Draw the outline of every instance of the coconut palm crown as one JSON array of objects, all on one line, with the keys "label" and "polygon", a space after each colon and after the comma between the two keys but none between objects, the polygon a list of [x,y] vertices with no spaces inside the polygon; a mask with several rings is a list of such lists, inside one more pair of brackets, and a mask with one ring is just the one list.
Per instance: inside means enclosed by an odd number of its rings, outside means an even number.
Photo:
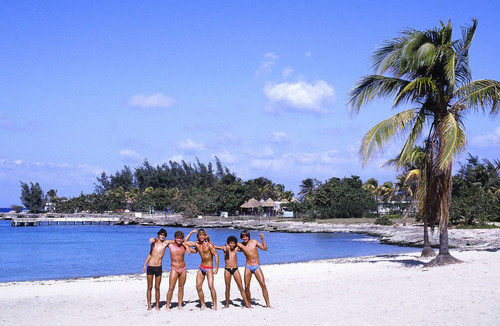
[{"label": "coconut palm crown", "polygon": [[398,157],[397,167],[401,167],[411,159],[412,151],[419,142],[423,141],[431,171],[426,190],[435,196],[431,205],[436,209],[432,210],[439,220],[440,232],[440,251],[437,260],[449,255],[447,227],[451,200],[451,170],[453,158],[465,149],[466,139],[463,118],[466,113],[478,111],[488,112],[491,116],[497,114],[500,97],[500,82],[487,79],[473,81],[469,64],[469,51],[477,26],[475,18],[470,26],[462,27],[462,39],[452,40],[452,24],[441,22],[440,26],[422,31],[407,29],[402,32],[399,37],[385,42],[372,56],[373,67],[378,74],[364,76],[350,92],[348,105],[352,113],[358,113],[361,107],[375,99],[384,98],[394,98],[393,108],[409,107],[382,121],[369,130],[362,140],[359,153],[364,165],[375,153],[382,153],[385,145],[396,136],[402,136],[406,139]]}]

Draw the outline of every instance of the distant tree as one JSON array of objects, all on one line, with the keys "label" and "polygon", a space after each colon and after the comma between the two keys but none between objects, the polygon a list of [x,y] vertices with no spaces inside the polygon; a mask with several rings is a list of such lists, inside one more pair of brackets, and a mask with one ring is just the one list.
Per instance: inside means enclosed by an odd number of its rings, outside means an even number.
[{"label": "distant tree", "polygon": [[51,189],[47,192],[46,197],[46,198],[49,202],[50,201],[54,199],[57,198],[57,190]]},{"label": "distant tree", "polygon": [[457,174],[453,176],[453,194],[450,212],[450,223],[456,225],[469,225],[482,224],[488,221],[500,221],[500,161],[496,160],[492,162],[484,158],[481,163],[478,158],[469,154],[467,163],[463,164]]},{"label": "distant tree", "polygon": [[304,200],[310,199],[314,194],[314,193],[321,184],[321,183],[322,182],[317,179],[313,178],[309,178],[302,180],[302,181],[300,185],[300,190],[298,194],[299,195],[299,199],[303,201]]},{"label": "distant tree", "polygon": [[17,205],[12,205],[9,207],[17,213],[20,213],[23,208],[23,206]]},{"label": "distant tree", "polygon": [[23,205],[28,208],[30,212],[35,213],[43,210],[45,202],[45,198],[44,193],[38,182],[34,184],[30,181],[30,185],[21,181],[21,196],[20,198]]},{"label": "distant tree", "polygon": [[378,201],[378,195],[379,197],[378,188],[378,180],[374,178],[370,178],[363,184],[363,188],[372,194],[375,201]]},{"label": "distant tree", "polygon": [[312,203],[313,213],[320,218],[338,218],[361,217],[376,209],[376,203],[371,195],[367,190],[363,189],[363,185],[358,176],[352,176],[349,178],[332,178],[320,186],[315,193]]}]

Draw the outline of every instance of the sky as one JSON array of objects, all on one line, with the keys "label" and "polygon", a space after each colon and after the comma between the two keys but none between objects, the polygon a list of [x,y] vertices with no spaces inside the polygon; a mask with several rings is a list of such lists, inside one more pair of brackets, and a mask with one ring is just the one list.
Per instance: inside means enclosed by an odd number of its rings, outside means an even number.
[{"label": "sky", "polygon": [[[112,174],[126,166],[139,167],[146,158],[153,165],[174,161],[214,163],[216,157],[242,180],[264,176],[297,193],[302,180],[312,177],[324,181],[330,178],[357,175],[364,181],[373,177],[381,182],[394,181],[398,171],[380,167],[387,160],[394,157],[402,143],[392,141],[384,152],[363,166],[358,155],[360,140],[372,126],[394,114],[391,101],[376,101],[361,109],[359,114],[351,116],[347,104],[348,92],[362,76],[374,73],[369,57],[384,41],[397,37],[405,28],[428,29],[451,19],[455,40],[461,37],[460,27],[477,18],[479,23],[470,52],[470,64],[474,79],[486,78],[500,80],[500,19],[500,1],[291,1],[271,0],[169,1],[1,0],[0,9],[0,208],[20,203],[20,182],[38,182],[44,191],[56,188],[59,196],[71,197],[93,192],[96,179],[103,172]],[[467,153],[492,160],[500,158],[500,119],[480,112],[466,116],[465,125],[468,137],[467,150],[456,159],[455,170],[467,159]]]}]

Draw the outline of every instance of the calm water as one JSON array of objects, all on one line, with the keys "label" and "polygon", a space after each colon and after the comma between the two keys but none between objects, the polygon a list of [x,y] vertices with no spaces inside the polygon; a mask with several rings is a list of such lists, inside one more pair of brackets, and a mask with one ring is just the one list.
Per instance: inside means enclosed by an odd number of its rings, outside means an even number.
[{"label": "calm water", "polygon": [[[9,221],[0,220],[0,282],[55,279],[96,276],[141,273],[144,262],[149,252],[148,238],[155,236],[160,227],[138,226],[78,225],[58,226],[12,227]],[[376,238],[361,235],[342,233],[306,233],[302,234],[292,233],[263,232],[268,246],[268,252],[260,251],[261,264],[285,263],[332,258],[413,252],[419,249],[380,244]],[[239,238],[240,230],[226,229],[207,229],[212,241],[217,245],[223,245],[230,234]],[[186,257],[186,263],[189,269],[198,268],[200,261],[198,253]],[[163,267],[169,269],[169,254],[165,253]],[[168,235],[170,240],[177,228],[166,228]],[[245,257],[239,252],[238,260],[240,266],[244,265]],[[251,231],[252,238],[258,238],[258,232]],[[186,234],[192,229],[180,228]],[[221,254],[220,268],[224,264]],[[193,234],[191,240],[197,239]]]}]

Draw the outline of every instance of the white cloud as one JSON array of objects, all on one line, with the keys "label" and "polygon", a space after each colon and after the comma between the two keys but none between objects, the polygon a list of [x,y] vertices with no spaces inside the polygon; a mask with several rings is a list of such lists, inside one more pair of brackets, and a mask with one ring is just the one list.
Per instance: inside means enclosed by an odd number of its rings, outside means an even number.
[{"label": "white cloud", "polygon": [[160,93],[155,93],[157,94],[149,95],[137,94],[131,97],[128,102],[128,105],[135,107],[146,108],[169,108],[176,104],[174,100]]},{"label": "white cloud", "polygon": [[202,144],[195,143],[194,141],[189,138],[187,140],[183,141],[180,142],[179,146],[183,149],[190,151],[196,151],[201,150],[201,151],[205,150],[205,146]]},{"label": "white cloud", "polygon": [[221,162],[223,165],[227,164],[231,164],[235,162],[236,162],[236,157],[230,153],[230,152],[225,149],[223,151],[216,154],[213,154],[213,156],[217,156],[217,157]]},{"label": "white cloud", "polygon": [[134,150],[130,149],[124,149],[119,152],[119,154],[122,156],[127,158],[140,159],[143,157]]},{"label": "white cloud", "polygon": [[294,70],[290,67],[286,67],[283,69],[283,73],[282,73],[284,78],[286,78],[290,76],[293,72]]},{"label": "white cloud", "polygon": [[484,135],[477,136],[472,139],[470,144],[481,148],[493,147],[497,147],[500,146],[500,127],[497,127],[492,133]]},{"label": "white cloud", "polygon": [[285,132],[281,131],[276,131],[272,133],[274,134],[273,135],[272,140],[274,143],[281,144],[286,142],[289,140],[288,137]]},{"label": "white cloud", "polygon": [[311,57],[312,55],[312,53],[310,51],[306,51],[305,54],[306,57]]},{"label": "white cloud", "polygon": [[276,62],[279,58],[279,56],[272,52],[271,52],[264,54],[264,59],[255,73],[257,77],[263,74],[271,72],[272,68]]},{"label": "white cloud", "polygon": [[183,155],[180,154],[174,155],[167,160],[168,163],[170,161],[175,162],[180,162],[185,159],[184,158]]},{"label": "white cloud", "polygon": [[19,165],[21,165],[23,162],[23,160],[18,159],[20,160],[16,160],[15,159],[14,164]]},{"label": "white cloud", "polygon": [[295,83],[267,84],[263,91],[265,96],[269,102],[269,106],[268,110],[273,113],[294,112],[327,113],[329,108],[335,99],[334,87],[324,81],[320,80],[312,84],[302,81]]}]

